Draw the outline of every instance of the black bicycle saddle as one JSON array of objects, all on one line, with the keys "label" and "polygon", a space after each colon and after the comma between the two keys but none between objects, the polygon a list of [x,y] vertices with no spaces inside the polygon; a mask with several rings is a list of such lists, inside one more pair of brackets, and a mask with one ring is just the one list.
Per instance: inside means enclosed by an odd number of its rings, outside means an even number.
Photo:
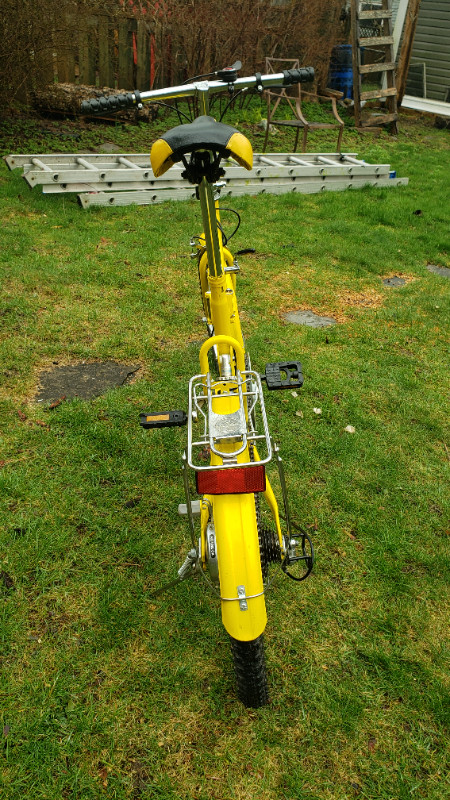
[{"label": "black bicycle saddle", "polygon": [[233,127],[217,121],[211,116],[200,116],[191,123],[183,124],[171,129],[153,144],[150,155],[152,168],[155,177],[160,177],[175,163],[181,160],[184,155],[200,150],[214,151],[222,158],[233,157],[242,166],[249,170],[252,169],[253,159],[252,147],[248,139],[241,133]]}]

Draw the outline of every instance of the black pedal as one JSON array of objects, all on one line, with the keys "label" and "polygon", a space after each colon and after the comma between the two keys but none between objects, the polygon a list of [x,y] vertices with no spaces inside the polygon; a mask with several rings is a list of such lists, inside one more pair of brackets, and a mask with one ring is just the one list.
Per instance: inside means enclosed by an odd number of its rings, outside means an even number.
[{"label": "black pedal", "polygon": [[268,390],[280,390],[301,388],[303,384],[302,366],[300,362],[295,361],[289,362],[277,362],[267,364],[265,368],[265,376],[263,376],[266,381]]},{"label": "black pedal", "polygon": [[182,426],[186,424],[188,419],[186,412],[179,410],[174,411],[156,412],[142,412],[140,415],[139,425],[145,429],[149,429],[169,427]]}]

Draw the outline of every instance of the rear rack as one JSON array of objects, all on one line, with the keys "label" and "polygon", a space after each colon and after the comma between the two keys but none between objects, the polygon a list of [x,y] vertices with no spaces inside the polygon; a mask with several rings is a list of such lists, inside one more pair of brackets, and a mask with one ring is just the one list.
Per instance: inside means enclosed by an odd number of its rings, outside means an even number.
[{"label": "rear rack", "polygon": [[[235,376],[212,378],[210,373],[197,375],[190,379],[189,387],[188,440],[188,465],[195,470],[221,469],[237,466],[251,466],[255,461],[238,459],[252,444],[258,446],[258,463],[268,463],[272,457],[272,448],[265,409],[260,375],[250,369],[242,372],[237,370]],[[208,450],[223,462],[218,464],[204,464],[205,450]],[[236,406],[230,413],[219,413],[220,406],[230,406]],[[193,430],[194,424],[202,427],[198,432]],[[258,425],[263,432],[258,434]]]}]

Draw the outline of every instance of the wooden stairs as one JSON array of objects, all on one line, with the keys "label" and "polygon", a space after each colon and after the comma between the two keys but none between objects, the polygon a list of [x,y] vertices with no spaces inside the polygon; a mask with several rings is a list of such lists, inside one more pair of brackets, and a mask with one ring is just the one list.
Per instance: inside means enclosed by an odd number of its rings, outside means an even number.
[{"label": "wooden stairs", "polygon": [[[378,0],[378,2],[364,2],[360,0],[351,0],[351,18],[353,77],[353,87],[355,122],[356,127],[360,129],[375,128],[389,124],[392,133],[397,133],[397,91],[395,79],[395,67],[394,44],[392,21],[392,0]],[[374,82],[381,83],[380,86],[371,86],[369,90],[364,89],[363,80],[368,81],[373,74]],[[375,108],[372,101],[378,101]]]}]

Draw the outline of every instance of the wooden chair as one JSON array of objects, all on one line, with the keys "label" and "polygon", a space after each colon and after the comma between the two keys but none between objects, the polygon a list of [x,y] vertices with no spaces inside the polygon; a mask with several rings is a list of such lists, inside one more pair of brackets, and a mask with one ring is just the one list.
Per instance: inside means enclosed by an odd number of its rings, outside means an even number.
[{"label": "wooden chair", "polygon": [[[343,93],[332,89],[325,89],[322,95],[307,91],[302,91],[301,85],[298,84],[290,89],[291,94],[287,94],[287,90],[281,86],[265,90],[267,102],[267,124],[263,149],[265,153],[270,132],[270,126],[281,126],[292,127],[296,129],[296,134],[293,152],[297,151],[300,130],[303,130],[302,145],[302,152],[306,152],[308,134],[310,130],[322,130],[337,129],[338,134],[336,151],[340,153],[344,122],[338,114],[337,105],[337,100],[343,97]],[[302,110],[302,99],[317,102],[326,102],[331,103],[330,113],[335,121],[326,122],[320,121],[316,122],[306,120]],[[285,69],[295,69],[300,67],[299,59],[294,60],[266,58],[266,73],[277,73]],[[276,113],[280,105],[287,103],[290,119],[277,118]]]}]

